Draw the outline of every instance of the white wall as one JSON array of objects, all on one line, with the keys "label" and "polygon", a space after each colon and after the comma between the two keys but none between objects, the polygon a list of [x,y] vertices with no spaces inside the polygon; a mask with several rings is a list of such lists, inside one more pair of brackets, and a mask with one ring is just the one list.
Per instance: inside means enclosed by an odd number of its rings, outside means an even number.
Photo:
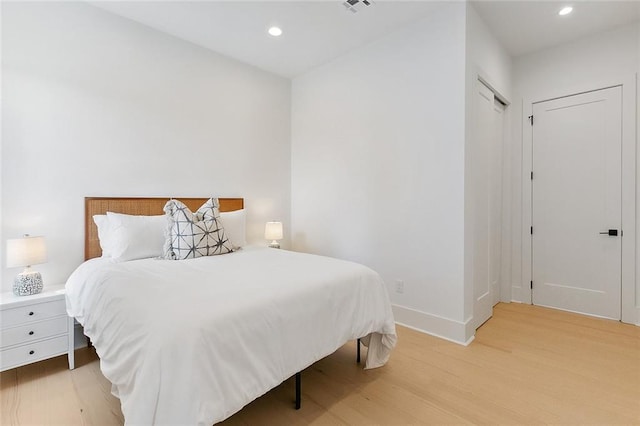
[{"label": "white wall", "polygon": [[503,98],[509,101],[512,97],[512,58],[492,33],[491,30],[479,16],[472,3],[467,3],[466,27],[467,59],[467,69],[471,71],[474,81],[479,76]]},{"label": "white wall", "polygon": [[[0,266],[5,258],[5,238],[2,225],[3,221],[2,195],[3,177],[2,169],[0,168],[0,259]],[[2,121],[4,107],[2,102],[0,100],[0,165],[2,165],[2,155],[3,149],[2,138],[3,120]],[[2,77],[2,69],[0,66],[0,99],[4,99],[3,91]],[[4,58],[1,39],[2,39],[1,34],[2,29],[0,27],[0,61]],[[0,3],[0,24],[2,21],[2,12],[3,8],[2,3]],[[0,292],[3,288],[2,283],[3,282],[2,273],[0,273]]]},{"label": "white wall", "polygon": [[[635,76],[639,69],[640,45],[638,25],[634,24],[521,57],[514,61],[513,145],[512,160],[513,200],[512,204],[513,234],[512,266],[513,299],[529,303],[528,280],[527,276],[526,246],[528,240],[522,238],[522,230],[528,226],[526,209],[521,206],[526,199],[526,189],[523,200],[523,176],[530,171],[523,170],[522,161],[527,158],[527,151],[523,152],[528,130],[522,125],[532,102],[623,83],[623,119],[626,124],[623,130],[624,138],[632,137],[628,146],[635,150],[636,142],[635,131],[637,116],[635,101],[636,93]],[[623,283],[623,317],[625,316],[625,302],[629,306],[640,293],[640,285],[636,284],[626,291]],[[627,156],[622,163],[631,163],[632,170],[626,170],[636,175],[634,159]],[[637,240],[637,235],[634,239],[623,240],[623,244],[630,244],[633,251]],[[635,211],[635,199],[626,203],[631,210]],[[636,258],[634,263],[631,258],[632,267],[639,264],[640,259]],[[623,217],[627,228],[633,224]],[[640,306],[640,298],[634,302]],[[628,251],[623,245],[623,253]]]},{"label": "white wall", "polygon": [[[2,3],[2,241],[25,233],[46,235],[49,251],[49,262],[38,267],[46,283],[63,282],[83,258],[83,196],[244,196],[248,213],[248,240],[263,242],[264,222],[274,219],[290,224],[290,81],[280,78],[79,2],[21,3]],[[6,270],[3,255],[2,288],[8,290],[18,269]]]},{"label": "white wall", "polygon": [[[512,59],[477,13],[471,2],[467,4],[466,16],[466,119],[465,152],[470,153],[474,151],[471,145],[474,141],[474,98],[476,91],[476,81],[480,79],[493,90],[496,95],[508,104],[512,97]],[[503,165],[502,188],[502,222],[501,289],[500,300],[507,301],[511,300],[510,289],[511,277],[510,255],[511,233],[510,221],[511,213],[510,184],[510,152],[512,142],[510,136],[511,107],[507,106],[503,116],[505,136],[501,155]],[[474,237],[474,202],[472,164],[474,160],[473,156],[465,155],[465,280],[464,317],[467,325],[465,342],[475,334],[473,326],[474,285],[473,281]]]},{"label": "white wall", "polygon": [[[464,219],[465,21],[465,4],[456,2],[439,4],[431,17],[405,27],[366,46],[351,52],[294,80],[292,91],[292,228],[294,249],[359,261],[379,272],[388,284],[397,321],[458,341],[464,340],[463,283]],[[395,293],[395,279],[404,280],[404,294]]]}]

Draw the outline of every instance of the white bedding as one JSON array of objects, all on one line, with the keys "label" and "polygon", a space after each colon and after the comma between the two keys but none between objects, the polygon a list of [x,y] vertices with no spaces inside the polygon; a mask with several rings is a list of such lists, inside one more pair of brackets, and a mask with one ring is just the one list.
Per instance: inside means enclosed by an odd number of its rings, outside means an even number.
[{"label": "white bedding", "polygon": [[114,394],[120,398],[126,424],[211,424],[223,420],[286,379],[333,352],[349,340],[371,335],[366,363],[367,368],[383,366],[396,342],[395,326],[385,285],[375,272],[359,264],[324,257],[266,248],[246,248],[229,254],[180,261],[149,259],[118,263],[102,258],[92,259],[82,264],[71,276],[66,284],[67,312],[81,323],[99,355],[102,372],[113,385]]}]

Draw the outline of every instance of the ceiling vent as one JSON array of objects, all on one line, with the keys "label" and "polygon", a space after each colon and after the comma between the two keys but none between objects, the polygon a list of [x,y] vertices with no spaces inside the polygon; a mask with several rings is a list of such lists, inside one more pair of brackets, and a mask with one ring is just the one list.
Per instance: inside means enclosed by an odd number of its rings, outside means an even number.
[{"label": "ceiling vent", "polygon": [[349,11],[353,13],[355,13],[364,8],[371,5],[373,2],[373,0],[347,0],[343,2],[343,6]]}]

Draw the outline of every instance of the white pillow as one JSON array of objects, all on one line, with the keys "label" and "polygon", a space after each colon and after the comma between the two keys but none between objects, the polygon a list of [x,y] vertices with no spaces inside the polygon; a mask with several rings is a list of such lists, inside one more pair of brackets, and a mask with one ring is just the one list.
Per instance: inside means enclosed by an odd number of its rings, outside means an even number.
[{"label": "white pillow", "polygon": [[167,220],[164,215],[152,216],[138,216],[107,212],[107,216],[109,223],[110,232],[113,244],[111,248],[111,257],[116,261],[124,261],[161,256],[165,239],[165,231],[167,227]]},{"label": "white pillow", "polygon": [[113,235],[110,227],[110,223],[106,214],[102,215],[94,215],[93,220],[97,227],[98,235],[100,246],[102,250],[102,257],[111,257],[112,255],[114,241],[113,240]]},{"label": "white pillow", "polygon": [[230,241],[234,249],[237,249],[246,245],[246,213],[244,209],[228,212],[220,212],[220,217],[227,237]]}]

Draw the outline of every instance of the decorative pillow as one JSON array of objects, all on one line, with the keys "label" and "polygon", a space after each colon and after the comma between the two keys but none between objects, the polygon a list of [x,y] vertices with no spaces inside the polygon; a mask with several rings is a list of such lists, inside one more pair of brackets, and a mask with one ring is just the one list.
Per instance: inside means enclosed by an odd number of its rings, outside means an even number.
[{"label": "decorative pillow", "polygon": [[106,214],[102,215],[94,215],[93,220],[97,227],[99,242],[102,252],[102,257],[112,257],[113,241],[113,236],[110,227],[110,223]]},{"label": "decorative pillow", "polygon": [[164,248],[165,258],[179,260],[198,257],[225,254],[233,251],[232,245],[226,236],[220,217],[218,199],[213,197],[206,202],[193,214],[188,207],[178,200],[171,200],[166,203],[164,208],[169,224]]},{"label": "decorative pillow", "polygon": [[124,261],[162,256],[163,245],[166,226],[166,220],[164,215],[152,216],[141,216],[107,212],[107,217],[109,224],[111,239],[107,240],[109,244],[111,257],[116,261]]},{"label": "decorative pillow", "polygon": [[244,209],[227,212],[220,212],[220,216],[225,232],[231,243],[234,250],[242,247],[246,245],[246,215]]}]

